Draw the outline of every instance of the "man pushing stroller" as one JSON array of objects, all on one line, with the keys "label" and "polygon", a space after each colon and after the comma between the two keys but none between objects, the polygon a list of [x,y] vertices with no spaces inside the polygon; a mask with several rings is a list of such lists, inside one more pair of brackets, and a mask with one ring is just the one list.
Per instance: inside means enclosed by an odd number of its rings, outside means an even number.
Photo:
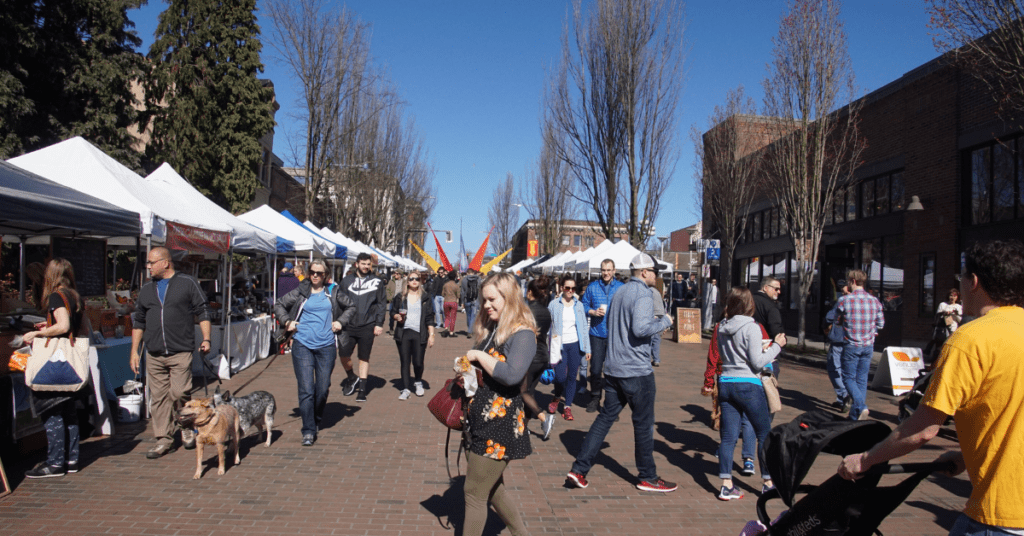
[{"label": "man pushing stroller", "polygon": [[934,376],[917,410],[884,440],[866,452],[847,456],[841,463],[837,473],[843,478],[856,479],[870,467],[910,453],[934,438],[948,416],[954,416],[960,451],[946,453],[937,461],[954,461],[957,467],[956,474],[967,469],[973,488],[965,509],[951,529],[950,536],[992,534],[1024,534],[1024,486],[1019,485],[1024,466],[1024,427],[1019,426],[1019,416],[1024,409],[1024,360],[1019,356],[1024,343],[1024,244],[1016,240],[1000,241],[978,242],[967,249],[964,273],[958,276],[965,315],[978,318],[957,329],[943,346]]}]

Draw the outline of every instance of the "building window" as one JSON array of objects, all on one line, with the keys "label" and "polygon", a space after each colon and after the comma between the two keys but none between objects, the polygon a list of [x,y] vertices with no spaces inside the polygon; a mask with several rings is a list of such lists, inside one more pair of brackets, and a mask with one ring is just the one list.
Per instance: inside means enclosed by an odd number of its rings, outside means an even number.
[{"label": "building window", "polygon": [[846,209],[845,211],[846,199],[846,188],[837,190],[835,195],[834,206],[834,221],[836,224],[845,222],[845,217]]},{"label": "building window", "polygon": [[1015,199],[1014,190],[1014,161],[1013,152],[1016,140],[1011,140],[1005,144],[997,144],[993,146],[992,187],[992,198],[993,202],[992,221],[1005,221],[1014,219],[1014,204]]},{"label": "building window", "polygon": [[887,175],[875,179],[875,214],[880,215],[889,213],[890,183],[890,177]]},{"label": "building window", "polygon": [[923,317],[930,317],[936,309],[935,292],[936,255],[933,253],[926,253],[921,255],[920,260],[920,288],[919,315]]},{"label": "building window", "polygon": [[893,173],[890,177],[890,207],[893,212],[904,210],[906,206],[905,197],[905,190],[903,176],[903,171]]},{"label": "building window", "polygon": [[579,235],[574,235],[573,238],[573,246],[578,247],[581,245],[582,237]]},{"label": "building window", "polygon": [[875,181],[873,179],[864,181],[860,186],[861,194],[861,218],[869,218],[875,216]]},{"label": "building window", "polygon": [[855,186],[849,186],[846,191],[846,209],[845,220],[849,222],[853,221],[857,219],[857,198],[858,188]]},{"label": "building window", "polygon": [[762,239],[762,214],[760,212],[753,214],[752,226],[753,230],[752,233],[754,241],[758,241]]},{"label": "building window", "polygon": [[570,235],[563,235],[562,238],[562,245],[565,246],[569,246],[571,238]]},{"label": "building window", "polygon": [[976,225],[1024,218],[1024,154],[1024,138],[1019,137],[1005,141],[994,141],[983,147],[970,150],[965,153],[966,176],[965,181],[965,196],[969,194],[971,202],[965,216],[969,225]]},{"label": "building window", "polygon": [[990,219],[990,198],[989,185],[990,181],[989,166],[990,147],[985,147],[972,151],[970,159],[971,171],[971,224],[989,223]]}]

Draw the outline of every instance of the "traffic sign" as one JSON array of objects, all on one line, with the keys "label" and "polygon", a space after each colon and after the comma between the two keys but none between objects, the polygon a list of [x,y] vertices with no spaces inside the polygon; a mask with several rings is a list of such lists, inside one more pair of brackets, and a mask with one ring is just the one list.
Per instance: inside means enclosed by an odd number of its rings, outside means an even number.
[{"label": "traffic sign", "polygon": [[720,260],[720,240],[708,240],[708,246],[706,252],[706,257],[708,261],[715,260]]}]

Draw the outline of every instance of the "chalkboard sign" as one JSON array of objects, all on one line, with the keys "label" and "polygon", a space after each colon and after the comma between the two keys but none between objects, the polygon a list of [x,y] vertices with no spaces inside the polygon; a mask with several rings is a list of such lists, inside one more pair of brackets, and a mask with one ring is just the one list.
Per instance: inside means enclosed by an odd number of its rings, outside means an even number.
[{"label": "chalkboard sign", "polygon": [[104,240],[84,239],[73,239],[58,237],[54,237],[52,244],[52,258],[60,257],[67,259],[73,265],[76,282],[76,289],[81,296],[96,296],[105,295],[106,244]]}]

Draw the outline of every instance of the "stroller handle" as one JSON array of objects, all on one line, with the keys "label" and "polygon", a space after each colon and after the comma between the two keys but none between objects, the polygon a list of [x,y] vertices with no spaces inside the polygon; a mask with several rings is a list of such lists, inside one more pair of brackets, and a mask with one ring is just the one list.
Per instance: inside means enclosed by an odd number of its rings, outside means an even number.
[{"label": "stroller handle", "polygon": [[[879,464],[869,469],[863,474],[884,474],[931,473],[945,471],[952,473],[956,471],[956,464],[952,462],[927,462],[923,463],[891,464]],[[777,489],[772,489],[758,498],[756,508],[759,519],[769,530],[761,534],[771,534],[771,521],[766,508],[767,502],[772,499],[782,499]],[[809,493],[815,490],[819,486],[802,484],[797,487],[796,493]]]}]

